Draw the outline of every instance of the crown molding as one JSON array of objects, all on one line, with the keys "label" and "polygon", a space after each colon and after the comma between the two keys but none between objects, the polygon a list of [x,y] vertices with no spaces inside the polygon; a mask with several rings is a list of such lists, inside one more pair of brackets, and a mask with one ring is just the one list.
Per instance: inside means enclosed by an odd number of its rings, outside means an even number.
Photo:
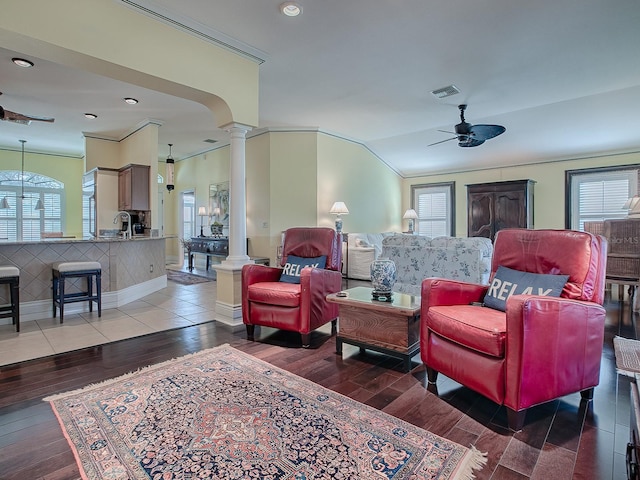
[{"label": "crown molding", "polygon": [[171,10],[156,5],[153,1],[147,0],[114,0],[127,7],[163,23],[215,45],[226,50],[234,53],[258,64],[264,63],[268,57],[266,53],[258,49],[233,38],[225,34]]}]

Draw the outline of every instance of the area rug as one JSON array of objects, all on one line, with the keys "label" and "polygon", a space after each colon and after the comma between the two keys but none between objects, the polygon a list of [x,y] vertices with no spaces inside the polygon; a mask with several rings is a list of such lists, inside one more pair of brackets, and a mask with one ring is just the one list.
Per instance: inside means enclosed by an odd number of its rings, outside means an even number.
[{"label": "area rug", "polygon": [[473,479],[473,471],[486,464],[486,454],[457,444],[264,362],[227,345],[148,367],[143,370],[76,391],[45,398],[50,402],[74,453],[84,479],[272,479],[310,480],[315,479],[373,480],[378,479]]},{"label": "area rug", "polygon": [[167,279],[184,285],[189,285],[208,282],[212,281],[215,279],[194,275],[189,273],[176,271],[168,269],[166,271]]},{"label": "area rug", "polygon": [[617,372],[624,375],[634,377],[636,373],[640,373],[640,341],[617,336],[615,336],[613,340]]}]

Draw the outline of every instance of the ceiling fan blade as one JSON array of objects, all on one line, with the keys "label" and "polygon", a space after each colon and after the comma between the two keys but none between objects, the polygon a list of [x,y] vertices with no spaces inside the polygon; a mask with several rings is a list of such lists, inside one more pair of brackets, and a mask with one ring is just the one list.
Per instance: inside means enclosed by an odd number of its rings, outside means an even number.
[{"label": "ceiling fan blade", "polygon": [[476,140],[487,140],[495,137],[505,132],[506,130],[505,126],[495,125],[491,125],[479,124],[477,125],[473,125],[470,129]]},{"label": "ceiling fan blade", "polygon": [[27,125],[32,121],[39,121],[52,123],[56,119],[49,117],[44,117],[24,115],[19,113],[6,110],[0,106],[0,119],[7,121],[11,121],[16,123],[27,124]]},{"label": "ceiling fan blade", "polygon": [[457,135],[456,137],[453,137],[440,141],[427,145],[427,147],[428,147],[439,144],[450,141],[451,140],[458,139]]}]

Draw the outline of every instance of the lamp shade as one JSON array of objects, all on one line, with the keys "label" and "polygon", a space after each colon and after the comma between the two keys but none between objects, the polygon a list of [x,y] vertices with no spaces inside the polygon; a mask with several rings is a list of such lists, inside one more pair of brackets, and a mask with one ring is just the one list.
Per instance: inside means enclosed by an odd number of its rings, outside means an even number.
[{"label": "lamp shade", "polygon": [[215,207],[213,210],[212,214],[216,216],[220,215],[221,211],[219,207]]},{"label": "lamp shade", "polygon": [[329,212],[329,213],[338,215],[349,214],[349,211],[347,207],[344,202],[340,201],[334,203]]},{"label": "lamp shade", "polygon": [[200,206],[198,210],[198,215],[201,216],[206,216],[207,214],[206,207],[202,206]]},{"label": "lamp shade", "polygon": [[10,207],[10,206],[6,197],[3,197],[1,201],[0,199],[0,209],[9,209]]},{"label": "lamp shade", "polygon": [[44,204],[43,203],[41,199],[38,199],[38,200],[34,208],[36,210],[45,210]]},{"label": "lamp shade", "polygon": [[403,217],[403,219],[418,219],[418,217],[417,212],[413,209],[407,209],[404,214]]}]

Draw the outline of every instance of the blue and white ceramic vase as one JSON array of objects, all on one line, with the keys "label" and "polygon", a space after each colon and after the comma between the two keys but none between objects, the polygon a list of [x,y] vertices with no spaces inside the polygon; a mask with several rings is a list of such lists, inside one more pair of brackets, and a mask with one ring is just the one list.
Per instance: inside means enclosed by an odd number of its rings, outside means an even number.
[{"label": "blue and white ceramic vase", "polygon": [[381,257],[371,263],[370,272],[371,279],[374,292],[379,294],[391,292],[397,278],[396,266],[394,262],[388,258],[384,257]]}]

